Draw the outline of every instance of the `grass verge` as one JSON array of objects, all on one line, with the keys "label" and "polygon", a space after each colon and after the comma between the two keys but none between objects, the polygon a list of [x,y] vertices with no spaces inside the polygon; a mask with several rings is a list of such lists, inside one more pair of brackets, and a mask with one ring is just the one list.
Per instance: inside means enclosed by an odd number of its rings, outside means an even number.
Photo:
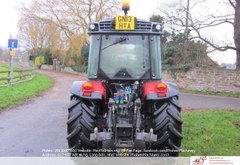
[{"label": "grass verge", "polygon": [[36,73],[36,77],[32,80],[27,82],[16,84],[11,87],[12,86],[2,87],[0,89],[0,110],[5,109],[3,108],[11,107],[22,104],[23,101],[29,98],[33,98],[34,97],[38,94],[42,92],[42,91],[51,87],[53,82],[52,81],[51,79],[43,75],[39,74]]},{"label": "grass verge", "polygon": [[240,150],[240,111],[215,110],[195,110],[197,111],[184,112],[184,110],[182,114],[183,124],[183,136],[181,149],[193,150],[196,152],[184,152],[180,153],[180,156],[205,156],[203,155],[212,156],[239,156]]}]

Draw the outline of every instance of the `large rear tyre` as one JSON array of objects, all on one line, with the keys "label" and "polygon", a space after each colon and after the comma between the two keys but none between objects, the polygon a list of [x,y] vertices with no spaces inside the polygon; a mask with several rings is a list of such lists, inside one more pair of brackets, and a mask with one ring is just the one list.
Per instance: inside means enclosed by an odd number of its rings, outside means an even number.
[{"label": "large rear tyre", "polygon": [[92,141],[90,141],[90,133],[93,133],[96,126],[96,106],[93,101],[85,99],[82,99],[78,97],[72,97],[71,100],[70,105],[68,109],[69,112],[67,124],[67,133],[68,133],[67,137],[69,149],[73,157],[73,152],[77,157],[76,153],[80,153],[77,151],[89,149],[91,150],[95,148],[96,148],[96,143]]},{"label": "large rear tyre", "polygon": [[179,154],[181,144],[182,134],[182,126],[181,113],[180,115],[181,110],[181,106],[179,105],[178,98],[177,96],[170,98],[166,100],[160,100],[154,101],[151,107],[153,111],[153,124],[154,134],[157,134],[157,142],[152,143],[152,149],[156,149],[160,152],[162,152],[162,155],[174,156],[178,156]]}]

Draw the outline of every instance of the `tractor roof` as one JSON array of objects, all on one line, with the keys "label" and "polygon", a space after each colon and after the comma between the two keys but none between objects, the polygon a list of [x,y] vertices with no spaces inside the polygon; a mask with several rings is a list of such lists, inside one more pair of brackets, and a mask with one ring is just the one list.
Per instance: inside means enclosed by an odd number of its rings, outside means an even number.
[{"label": "tractor roof", "polygon": [[97,22],[90,23],[88,28],[88,32],[89,34],[110,33],[122,33],[127,34],[125,33],[132,34],[137,33],[141,34],[145,33],[146,34],[163,34],[163,28],[161,23],[154,22],[150,22],[143,19],[137,19],[136,17],[132,16],[118,16],[114,17],[108,17],[101,21]]}]

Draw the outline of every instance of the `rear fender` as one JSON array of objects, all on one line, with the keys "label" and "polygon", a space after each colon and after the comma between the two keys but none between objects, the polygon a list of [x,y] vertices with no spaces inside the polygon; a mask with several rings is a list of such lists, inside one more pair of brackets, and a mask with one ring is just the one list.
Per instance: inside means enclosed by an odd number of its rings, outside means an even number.
[{"label": "rear fender", "polygon": [[[161,100],[171,98],[171,97],[179,95],[179,90],[176,84],[171,82],[155,81],[153,82],[146,82],[144,85],[143,96],[143,100],[147,101],[148,100]],[[159,88],[157,87],[159,84],[163,84],[159,86]]]},{"label": "rear fender", "polygon": [[[105,86],[102,82],[96,81],[74,81],[70,89],[70,93],[77,96],[81,98],[92,99],[97,99],[102,100],[106,98]],[[84,88],[84,84],[87,83],[91,84],[91,88]]]}]

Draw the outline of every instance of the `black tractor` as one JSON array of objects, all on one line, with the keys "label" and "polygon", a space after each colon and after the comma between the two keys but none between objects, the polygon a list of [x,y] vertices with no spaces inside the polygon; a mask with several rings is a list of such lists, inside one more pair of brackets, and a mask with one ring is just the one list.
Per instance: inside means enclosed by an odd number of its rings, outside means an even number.
[{"label": "black tractor", "polygon": [[84,81],[75,81],[70,90],[71,94],[67,127],[68,136],[67,137],[69,148],[72,156],[89,156],[89,154],[109,153],[113,156],[119,154],[132,154],[139,153],[147,155],[153,152],[157,156],[178,156],[180,150],[182,135],[181,107],[179,104],[179,92],[178,88],[174,83],[162,81],[161,62],[161,47],[160,38],[163,33],[163,28],[161,24],[156,22],[149,22],[126,14],[130,6],[124,1],[123,8],[125,15],[112,18],[107,18],[101,21],[89,24],[88,32],[90,36],[90,43],[88,57],[88,80]]}]

